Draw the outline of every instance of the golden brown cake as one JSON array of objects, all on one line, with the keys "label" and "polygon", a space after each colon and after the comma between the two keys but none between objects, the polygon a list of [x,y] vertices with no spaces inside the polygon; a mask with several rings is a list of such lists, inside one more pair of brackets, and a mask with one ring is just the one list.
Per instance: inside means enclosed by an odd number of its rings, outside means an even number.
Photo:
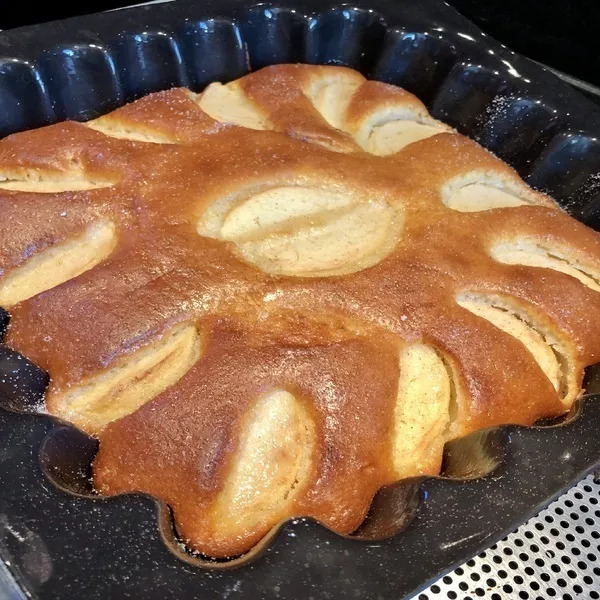
[{"label": "golden brown cake", "polygon": [[45,409],[100,439],[93,471],[94,486],[102,495],[141,491],[162,499],[172,508],[177,531],[189,548],[217,558],[244,554],[278,523],[292,516],[312,516],[339,533],[350,534],[360,525],[378,488],[402,478],[439,473],[444,443],[481,428],[510,423],[525,424],[566,412],[580,393],[584,368],[600,359],[600,236],[564,213],[550,198],[528,188],[512,169],[472,141],[432,118],[414,96],[396,87],[364,79],[358,72],[338,67],[283,65],[266,68],[226,85],[213,83],[200,95],[181,88],[153,94],[89,123],[64,123],[10,136],[0,142],[0,303],[12,313],[6,342],[51,374]]}]

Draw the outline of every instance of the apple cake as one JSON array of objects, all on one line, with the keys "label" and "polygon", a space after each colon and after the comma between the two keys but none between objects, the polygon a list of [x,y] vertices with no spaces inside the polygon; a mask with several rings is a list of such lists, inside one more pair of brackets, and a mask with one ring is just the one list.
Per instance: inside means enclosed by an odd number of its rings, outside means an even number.
[{"label": "apple cake", "polygon": [[213,83],[199,94],[180,88],[152,94],[88,123],[66,122],[9,136],[0,142],[0,303],[12,316],[4,342],[50,373],[50,382],[41,409],[100,439],[92,479],[99,494],[146,492],[171,506],[176,530],[189,549],[215,558],[243,555],[278,524],[291,517],[308,516],[345,535],[360,526],[378,489],[405,477],[439,474],[444,443],[476,430],[502,424],[528,424],[567,412],[581,391],[584,368],[600,360],[600,235],[567,215],[551,198],[528,187],[514,170],[474,142],[431,117],[419,99],[397,87],[369,80],[350,68],[278,64],[226,84]]}]

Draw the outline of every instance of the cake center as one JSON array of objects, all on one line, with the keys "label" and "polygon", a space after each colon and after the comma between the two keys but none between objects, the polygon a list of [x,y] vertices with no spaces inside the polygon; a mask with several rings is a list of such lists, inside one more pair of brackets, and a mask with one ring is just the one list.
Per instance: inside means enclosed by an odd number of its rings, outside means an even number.
[{"label": "cake center", "polygon": [[238,254],[243,260],[270,274],[308,277],[342,275],[358,271],[379,263],[393,248],[400,237],[401,217],[396,209],[384,200],[361,196],[335,188],[329,189],[315,186],[287,185],[267,189],[241,198],[237,197],[208,210],[198,226],[199,234],[235,243]]}]

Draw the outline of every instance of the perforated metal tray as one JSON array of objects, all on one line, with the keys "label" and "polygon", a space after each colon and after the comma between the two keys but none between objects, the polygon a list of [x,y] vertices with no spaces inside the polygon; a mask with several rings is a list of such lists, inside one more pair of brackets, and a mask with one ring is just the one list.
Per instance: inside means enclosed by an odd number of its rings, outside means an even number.
[{"label": "perforated metal tray", "polygon": [[[34,598],[118,598],[163,599],[174,598],[400,598],[411,595],[470,556],[484,550],[593,469],[600,459],[600,396],[589,395],[563,425],[531,428],[510,427],[484,432],[447,447],[444,478],[407,480],[381,491],[357,539],[339,536],[306,518],[288,522],[233,571],[225,563],[208,563],[185,553],[174,532],[167,507],[146,496],[130,495],[107,499],[89,496],[88,466],[95,449],[94,441],[47,417],[0,411],[0,554],[20,586]],[[67,118],[90,118],[151,91],[181,84],[199,89],[212,80],[229,80],[267,64],[297,61],[351,65],[372,77],[400,85],[422,97],[434,114],[479,141],[515,166],[532,185],[550,192],[577,217],[591,225],[600,226],[600,110],[550,74],[489,39],[441,1],[362,0],[350,6],[330,0],[284,0],[275,4],[253,6],[234,0],[209,2],[181,1],[80,18],[0,33],[0,134],[5,134]],[[3,349],[0,361],[0,401],[5,408],[25,412],[44,390],[45,376],[23,358]]]},{"label": "perforated metal tray", "polygon": [[418,600],[476,600],[480,598],[487,600],[548,600],[554,598],[558,600],[598,600],[600,596],[600,479],[590,475],[573,487],[547,508],[495,544],[445,576],[418,595]]}]

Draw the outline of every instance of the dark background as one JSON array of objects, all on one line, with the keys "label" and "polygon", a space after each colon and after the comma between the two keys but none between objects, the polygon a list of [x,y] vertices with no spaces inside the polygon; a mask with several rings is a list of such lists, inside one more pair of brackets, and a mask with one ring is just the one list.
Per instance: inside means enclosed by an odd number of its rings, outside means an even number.
[{"label": "dark background", "polygon": [[600,86],[600,0],[446,0],[454,7],[477,24],[481,29],[517,52],[574,76]]},{"label": "dark background", "polygon": [[[448,2],[477,24],[486,32],[514,50],[578,78],[600,86],[600,0],[448,0]],[[107,0],[82,2],[75,6],[70,2],[51,1],[33,8],[33,3],[25,1],[18,3],[13,0],[0,2],[0,28],[9,28],[134,4],[137,0]]]}]

